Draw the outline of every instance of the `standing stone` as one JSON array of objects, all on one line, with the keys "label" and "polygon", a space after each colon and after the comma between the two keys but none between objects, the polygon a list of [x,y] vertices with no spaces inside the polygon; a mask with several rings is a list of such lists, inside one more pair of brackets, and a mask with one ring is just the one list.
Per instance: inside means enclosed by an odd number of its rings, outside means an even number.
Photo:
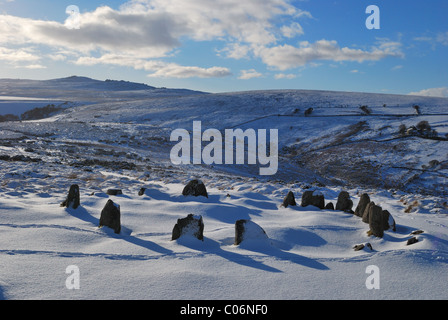
[{"label": "standing stone", "polygon": [[139,190],[138,195],[140,196],[144,195],[144,194],[146,190],[147,189],[143,187]]},{"label": "standing stone", "polygon": [[370,198],[368,194],[367,193],[363,193],[361,196],[357,206],[355,210],[355,215],[362,217],[365,209],[369,203],[370,202]]},{"label": "standing stone", "polygon": [[196,197],[199,196],[203,196],[207,198],[208,198],[208,194],[206,188],[204,184],[201,180],[194,179],[189,182],[184,188],[182,192],[182,195],[186,196],[191,195]]},{"label": "standing stone", "polygon": [[305,191],[302,196],[302,199],[301,206],[304,207],[311,205],[315,206],[321,209],[325,209],[325,200],[323,194],[319,193],[314,194],[314,191]]},{"label": "standing stone", "polygon": [[383,230],[387,230],[391,229],[394,231],[396,231],[396,226],[395,221],[391,214],[390,214],[388,210],[383,210],[382,213],[382,220]]},{"label": "standing stone", "polygon": [[183,235],[192,235],[198,239],[203,241],[203,235],[204,225],[203,221],[202,216],[194,216],[193,214],[189,214],[186,218],[178,219],[176,224],[173,229],[172,234],[172,240],[175,240],[179,238]]},{"label": "standing stone", "polygon": [[382,238],[384,234],[383,211],[381,207],[376,205],[374,205],[369,207],[369,225],[370,229],[369,234]]},{"label": "standing stone", "polygon": [[121,230],[120,213],[120,207],[119,205],[114,203],[110,198],[101,212],[101,215],[99,223],[99,227],[105,226],[109,227],[114,230],[115,234],[119,234]]},{"label": "standing stone", "polygon": [[242,241],[247,240],[264,239],[268,239],[267,235],[263,228],[257,224],[249,220],[242,219],[236,221],[235,226],[235,239],[234,244],[239,245]]},{"label": "standing stone", "polygon": [[362,214],[362,221],[366,223],[369,223],[369,217],[371,209],[370,208],[376,205],[375,204],[372,200],[371,202],[368,203]]},{"label": "standing stone", "polygon": [[292,191],[289,191],[286,197],[284,198],[283,203],[282,205],[286,208],[287,207],[290,205],[292,206],[296,206],[296,203],[294,195]]},{"label": "standing stone", "polygon": [[106,193],[109,195],[120,195],[122,194],[122,190],[120,189],[108,189]]},{"label": "standing stone", "polygon": [[348,192],[346,191],[341,191],[339,195],[338,194],[338,199],[336,205],[336,210],[345,211],[349,211],[351,210],[353,206],[353,202],[350,198],[350,196]]},{"label": "standing stone", "polygon": [[335,209],[333,204],[334,203],[330,202],[326,204],[325,209],[329,210],[333,210]]},{"label": "standing stone", "polygon": [[78,208],[78,207],[80,204],[80,197],[79,186],[76,184],[72,184],[74,185],[71,185],[66,199],[61,204],[62,207],[66,207],[68,208],[70,207],[74,209]]}]

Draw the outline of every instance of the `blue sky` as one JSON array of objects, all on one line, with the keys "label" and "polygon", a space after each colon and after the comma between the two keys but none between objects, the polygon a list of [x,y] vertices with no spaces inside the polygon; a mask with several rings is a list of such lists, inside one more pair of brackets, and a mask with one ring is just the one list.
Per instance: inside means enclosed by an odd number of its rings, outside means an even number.
[{"label": "blue sky", "polygon": [[[448,97],[448,0],[417,1],[413,0],[295,0],[129,0],[101,1],[69,0],[0,0],[0,78],[50,79],[75,75],[86,76],[102,80],[107,79],[128,80],[157,86],[184,88],[215,92],[267,89],[308,89],[430,95]],[[367,30],[365,22],[370,15],[365,12],[369,4],[379,7],[380,29]],[[77,22],[70,18],[65,9],[70,5],[78,6],[80,12]]]}]

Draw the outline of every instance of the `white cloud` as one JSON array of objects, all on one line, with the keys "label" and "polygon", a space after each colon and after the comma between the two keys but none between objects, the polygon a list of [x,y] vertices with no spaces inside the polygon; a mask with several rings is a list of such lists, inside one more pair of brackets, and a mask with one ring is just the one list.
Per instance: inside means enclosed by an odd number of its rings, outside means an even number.
[{"label": "white cloud", "polygon": [[294,22],[290,25],[281,27],[281,31],[284,36],[288,38],[292,38],[298,35],[303,35],[304,33],[302,26],[296,22]]},{"label": "white cloud", "polygon": [[98,58],[88,56],[78,58],[74,63],[78,65],[83,65],[90,66],[98,64],[105,64],[131,67],[138,70],[143,70],[151,72],[148,76],[151,77],[178,78],[188,78],[192,77],[207,78],[224,77],[232,74],[228,68],[214,66],[209,68],[205,68],[194,66],[184,66],[174,63],[168,63],[158,60],[137,59],[130,56],[110,54],[106,54]]},{"label": "white cloud", "polygon": [[[191,39],[195,41],[219,40],[225,43],[234,43],[233,47],[228,45],[227,56],[238,59],[248,55],[251,45],[263,46],[274,43],[281,39],[280,34],[291,37],[303,32],[298,22],[293,22],[289,26],[279,27],[272,22],[279,16],[298,17],[310,14],[296,8],[286,0],[247,0],[242,2],[238,0],[130,0],[116,10],[106,6],[99,7],[93,11],[79,14],[79,29],[68,28],[70,16],[65,23],[24,18],[4,14],[0,16],[0,44],[28,46],[32,44],[49,46],[54,49],[64,49],[83,57],[92,57],[101,52],[102,55],[131,56],[137,61],[125,63],[141,65],[142,59],[166,58],[171,56],[175,50],[179,48],[183,39]],[[162,73],[178,77],[194,74],[202,77],[212,75],[222,76],[229,73],[226,68],[214,67],[209,68],[193,67],[182,67],[168,63],[164,68],[157,70],[154,74]],[[100,60],[84,58],[77,62],[94,64],[95,62],[104,63]],[[59,60],[64,58],[60,55],[53,55],[48,58]],[[107,63],[124,63],[116,59]]]},{"label": "white cloud", "polygon": [[108,7],[99,7],[95,11],[80,14],[80,29],[69,29],[64,24],[53,21],[46,21],[23,18],[7,15],[0,15],[0,28],[2,32],[0,36],[0,43],[19,44],[27,44],[31,43],[45,45],[53,47],[62,47],[73,51],[86,53],[99,50],[132,54],[142,57],[161,57],[180,45],[178,38],[182,33],[183,27],[174,18],[163,14],[150,13],[132,14],[116,11]]},{"label": "white cloud", "polygon": [[[139,56],[150,57],[161,57],[180,45],[180,38],[186,37],[199,41],[221,39],[230,42],[263,45],[271,44],[280,39],[277,34],[279,29],[272,22],[276,17],[284,15],[301,17],[309,15],[291,5],[285,0],[265,0],[261,3],[257,0],[217,0],[212,2],[208,0],[132,0],[121,6],[117,11],[105,5],[91,12],[79,13],[80,30],[68,29],[64,24],[53,21],[36,20],[8,15],[0,15],[0,42],[19,43],[29,42],[54,46],[59,45],[78,51],[89,51],[99,49],[114,52],[133,52],[138,49]],[[287,37],[304,32],[298,22],[293,22],[288,26],[279,27]]]},{"label": "white cloud", "polygon": [[383,43],[376,47],[373,47],[370,51],[358,49],[353,49],[346,47],[340,48],[336,41],[320,40],[314,43],[310,43],[306,41],[301,42],[299,47],[288,45],[282,45],[271,47],[267,47],[261,48],[257,51],[257,55],[269,66],[274,67],[280,70],[285,70],[298,67],[303,66],[313,61],[323,60],[334,61],[354,61],[358,62],[369,61],[376,61],[388,57],[403,57],[398,43]]},{"label": "white cloud", "polygon": [[221,53],[224,53],[227,58],[232,58],[238,60],[243,58],[247,59],[249,58],[249,54],[252,50],[250,46],[248,45],[244,45],[237,43],[231,43],[221,50],[217,50],[218,55],[221,55]]},{"label": "white cloud", "polygon": [[229,69],[222,67],[215,67],[205,68],[194,66],[182,66],[175,63],[168,63],[168,64],[161,66],[153,73],[148,75],[148,77],[153,77],[176,78],[189,78],[193,77],[206,78],[210,78],[225,77],[231,75],[231,73]]},{"label": "white cloud", "polygon": [[288,74],[280,73],[275,75],[275,79],[293,79],[297,77],[297,75],[293,74]]},{"label": "white cloud", "polygon": [[24,62],[37,61],[41,58],[38,56],[30,49],[23,48],[19,49],[12,49],[4,47],[0,47],[0,61],[5,61],[11,63]]},{"label": "white cloud", "polygon": [[19,69],[21,69],[19,68],[28,69],[46,69],[47,67],[40,64],[32,64],[28,65],[22,65],[24,66],[18,65],[14,67]]},{"label": "white cloud", "polygon": [[[49,47],[51,53],[45,57],[61,62],[69,56],[75,57],[76,64],[88,65],[103,64],[126,66],[151,72],[149,76],[180,77],[222,77],[230,74],[230,70],[223,67],[182,66],[176,63],[162,62],[154,59],[173,59],[184,41],[219,41],[224,49],[216,49],[217,53],[233,59],[258,58],[268,66],[281,70],[286,70],[314,63],[319,60],[338,61],[374,61],[389,57],[402,56],[399,42],[383,41],[369,50],[340,47],[336,41],[320,40],[314,43],[302,42],[299,47],[281,43],[283,40],[303,35],[304,31],[298,20],[305,18],[311,18],[311,14],[296,7],[288,0],[157,0],[130,0],[116,10],[106,6],[99,7],[93,11],[80,13],[79,20],[79,29],[67,28],[68,20],[64,23],[24,18],[8,15],[0,15],[0,46],[25,46],[36,45]],[[32,58],[33,54],[22,49],[22,58]],[[254,73],[247,73],[240,76],[249,77],[260,76]],[[18,57],[5,58],[8,54],[3,52],[3,60],[9,59],[14,60]],[[70,52],[70,55],[57,53],[62,51]]]},{"label": "white cloud", "polygon": [[448,97],[448,87],[440,87],[438,88],[434,88],[424,89],[417,92],[412,92],[408,94],[410,95],[424,96],[443,97]]},{"label": "white cloud", "polygon": [[239,79],[246,80],[254,78],[258,78],[263,76],[262,74],[258,72],[254,69],[251,69],[247,70],[241,70],[241,75],[237,78]]},{"label": "white cloud", "polygon": [[448,30],[447,32],[443,32],[439,33],[438,34],[436,38],[436,41],[440,43],[445,46],[448,46]]}]

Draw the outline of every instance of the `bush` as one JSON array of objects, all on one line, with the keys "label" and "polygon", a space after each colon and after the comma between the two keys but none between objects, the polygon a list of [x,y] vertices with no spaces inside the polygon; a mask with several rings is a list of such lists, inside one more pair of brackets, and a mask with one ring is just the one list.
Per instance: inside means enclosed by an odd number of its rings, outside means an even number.
[{"label": "bush", "polygon": [[38,107],[31,110],[25,112],[21,115],[21,119],[24,120],[37,120],[46,118],[62,110],[63,110],[63,108],[59,106],[55,106],[54,104],[49,104],[49,105],[42,107]]},{"label": "bush", "polygon": [[0,122],[13,121],[18,121],[19,119],[19,117],[15,115],[11,114],[7,114],[5,115],[0,115]]},{"label": "bush", "polygon": [[431,127],[428,122],[429,121],[421,121],[417,124],[416,128],[420,131],[422,132],[427,131],[431,131]]},{"label": "bush", "polygon": [[359,108],[366,114],[369,115],[371,114],[371,110],[367,107],[369,106],[364,105]]}]

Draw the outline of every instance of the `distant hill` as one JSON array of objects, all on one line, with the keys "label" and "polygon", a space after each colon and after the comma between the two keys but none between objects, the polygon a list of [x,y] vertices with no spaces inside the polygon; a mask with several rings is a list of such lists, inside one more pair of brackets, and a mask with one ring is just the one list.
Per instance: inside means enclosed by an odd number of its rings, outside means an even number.
[{"label": "distant hill", "polygon": [[56,84],[60,86],[69,86],[73,89],[83,89],[92,90],[107,91],[111,90],[116,91],[144,90],[156,89],[154,87],[146,84],[127,81],[121,80],[112,80],[108,79],[104,81],[92,79],[87,77],[73,76],[64,78],[42,81],[45,82],[52,86]]},{"label": "distant hill", "polygon": [[[173,96],[197,94],[204,94],[202,92],[185,89],[177,89],[157,88],[146,84],[120,80],[112,80],[108,79],[103,81],[80,76],[72,76],[64,78],[45,80],[13,79],[0,79],[0,102],[3,96],[26,97],[28,101],[35,99],[38,100],[53,100],[61,102],[69,101],[74,102],[83,102],[87,104],[100,101],[102,102],[113,101],[134,100],[165,96]],[[5,113],[0,110],[0,115]],[[9,103],[13,100],[8,99]]]}]

